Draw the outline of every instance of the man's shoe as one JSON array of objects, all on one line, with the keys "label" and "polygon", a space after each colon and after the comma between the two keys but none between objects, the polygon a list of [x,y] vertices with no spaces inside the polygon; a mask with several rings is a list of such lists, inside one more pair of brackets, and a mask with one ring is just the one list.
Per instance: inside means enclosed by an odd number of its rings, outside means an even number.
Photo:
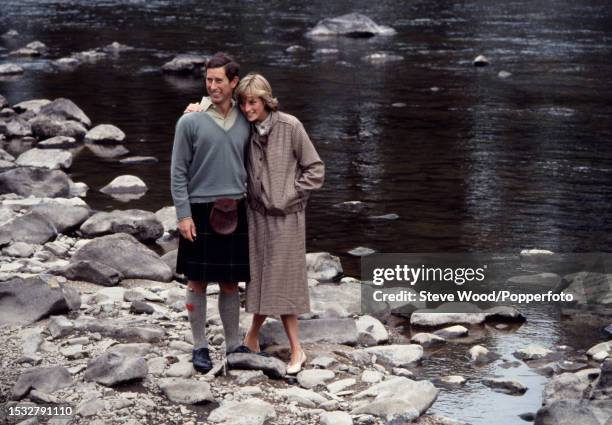
[{"label": "man's shoe", "polygon": [[240,345],[232,351],[231,352],[227,352],[227,354],[240,353],[254,354],[254,352],[246,346],[244,345]]},{"label": "man's shoe", "polygon": [[193,350],[193,354],[192,361],[194,369],[201,373],[206,373],[210,371],[213,366],[212,362],[210,358],[209,349],[207,348],[198,348],[200,349]]}]

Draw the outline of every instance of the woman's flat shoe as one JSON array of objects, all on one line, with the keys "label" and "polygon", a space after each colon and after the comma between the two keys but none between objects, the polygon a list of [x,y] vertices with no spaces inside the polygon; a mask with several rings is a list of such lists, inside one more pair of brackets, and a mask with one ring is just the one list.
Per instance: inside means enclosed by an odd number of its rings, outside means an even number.
[{"label": "woman's flat shoe", "polygon": [[300,358],[299,362],[293,364],[289,363],[286,370],[286,374],[290,375],[299,373],[301,370],[304,363],[306,362],[307,358],[303,350],[300,353]]}]

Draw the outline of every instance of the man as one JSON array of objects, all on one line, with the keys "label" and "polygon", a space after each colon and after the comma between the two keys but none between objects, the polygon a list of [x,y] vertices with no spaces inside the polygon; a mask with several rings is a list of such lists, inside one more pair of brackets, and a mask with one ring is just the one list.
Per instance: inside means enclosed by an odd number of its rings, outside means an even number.
[{"label": "man", "polygon": [[[199,108],[188,108],[186,112],[193,110],[199,111],[184,114],[177,122],[172,155],[171,176],[171,190],[176,210],[180,235],[177,259],[177,272],[187,275],[186,307],[194,341],[193,367],[200,372],[207,373],[212,367],[205,330],[206,322],[206,292],[207,282],[219,282],[220,292],[218,301],[219,311],[225,334],[226,352],[248,352],[247,348],[241,345],[239,330],[239,304],[238,281],[249,281],[248,238],[244,196],[246,188],[245,152],[249,138],[249,125],[232,98],[233,91],[239,81],[239,65],[225,53],[216,53],[207,61],[205,82],[209,97],[203,98]],[[238,199],[238,227],[231,235],[219,235],[210,227],[209,216],[214,201],[221,198]]]}]

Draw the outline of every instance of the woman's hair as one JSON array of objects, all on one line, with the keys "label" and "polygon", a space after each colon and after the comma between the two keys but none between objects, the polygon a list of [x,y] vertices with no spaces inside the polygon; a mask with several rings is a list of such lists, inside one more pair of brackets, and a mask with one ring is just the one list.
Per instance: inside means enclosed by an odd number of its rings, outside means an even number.
[{"label": "woman's hair", "polygon": [[239,101],[249,96],[258,97],[262,99],[267,109],[275,112],[278,108],[278,100],[272,96],[272,89],[268,81],[260,74],[251,73],[241,79],[241,80],[235,90],[236,99]]}]

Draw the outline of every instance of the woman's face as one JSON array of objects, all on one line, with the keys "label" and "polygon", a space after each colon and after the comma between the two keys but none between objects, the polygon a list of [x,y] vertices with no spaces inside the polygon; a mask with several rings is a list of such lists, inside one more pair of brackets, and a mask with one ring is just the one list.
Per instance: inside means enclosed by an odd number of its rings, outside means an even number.
[{"label": "woman's face", "polygon": [[241,97],[240,103],[240,107],[245,116],[249,122],[262,122],[267,118],[268,114],[264,103],[261,98],[252,96]]}]

